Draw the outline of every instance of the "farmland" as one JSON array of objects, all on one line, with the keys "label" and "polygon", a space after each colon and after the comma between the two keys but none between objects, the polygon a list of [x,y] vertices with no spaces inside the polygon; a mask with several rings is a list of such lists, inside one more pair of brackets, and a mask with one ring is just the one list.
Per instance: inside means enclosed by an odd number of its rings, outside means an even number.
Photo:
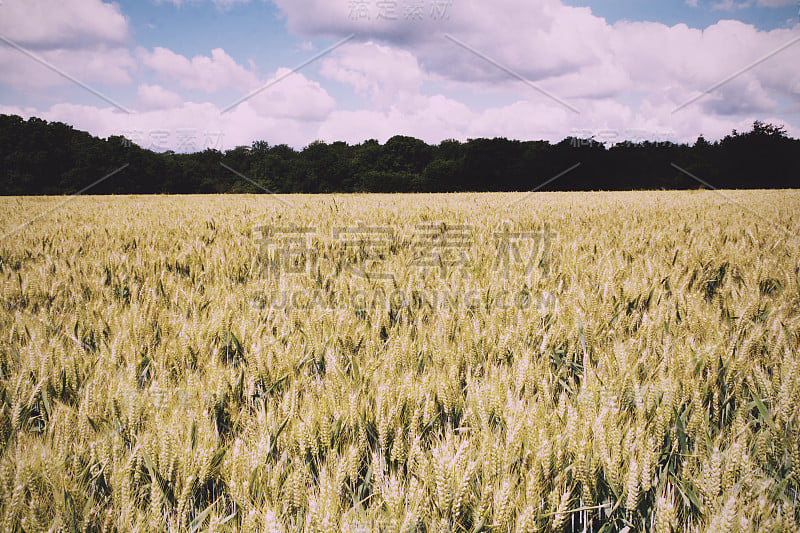
[{"label": "farmland", "polygon": [[794,191],[407,195],[255,195],[2,198],[0,214],[0,518],[3,531],[146,530],[193,531],[619,531],[787,531],[800,529],[800,241],[800,192]]}]

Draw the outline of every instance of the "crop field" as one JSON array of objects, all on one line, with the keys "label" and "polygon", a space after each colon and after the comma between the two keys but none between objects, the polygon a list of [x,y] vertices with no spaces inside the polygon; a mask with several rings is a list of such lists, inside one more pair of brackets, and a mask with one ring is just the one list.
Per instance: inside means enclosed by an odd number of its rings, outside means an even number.
[{"label": "crop field", "polygon": [[800,191],[688,191],[684,192],[282,196],[254,195],[0,198],[0,529],[7,531],[211,531],[275,532],[796,531],[800,528]]}]

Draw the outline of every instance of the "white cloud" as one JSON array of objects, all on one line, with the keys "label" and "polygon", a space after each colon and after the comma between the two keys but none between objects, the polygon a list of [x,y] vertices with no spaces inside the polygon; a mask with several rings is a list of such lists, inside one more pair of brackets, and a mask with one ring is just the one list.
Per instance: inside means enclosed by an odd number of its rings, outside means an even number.
[{"label": "white cloud", "polygon": [[476,115],[462,103],[439,95],[428,98],[421,98],[416,109],[402,111],[395,107],[383,110],[336,111],[318,128],[317,138],[330,142],[342,140],[352,143],[357,143],[370,138],[375,138],[382,142],[395,135],[407,135],[416,137],[431,143],[436,143],[446,138],[462,138],[470,126],[470,122]]},{"label": "white cloud", "polygon": [[[750,25],[735,21],[722,21],[703,30],[690,28],[684,24],[672,26],[650,22],[620,22],[612,24],[592,14],[590,9],[565,6],[558,0],[544,0],[532,3],[527,0],[500,0],[496,2],[452,3],[447,21],[433,20],[428,12],[417,24],[401,17],[393,21],[377,19],[373,11],[369,20],[353,20],[347,4],[322,0],[275,0],[286,16],[289,28],[304,35],[326,34],[336,38],[354,32],[360,39],[392,46],[395,55],[403,51],[425,72],[426,80],[433,77],[465,83],[472,87],[501,88],[520,96],[531,90],[485,58],[490,59],[566,99],[587,97],[621,99],[632,93],[642,94],[663,93],[665,87],[672,85],[674,97],[695,94],[726,78],[751,62],[797,36],[800,25],[790,30],[761,31]],[[755,93],[752,79],[765,90],[793,96],[789,88],[797,85],[796,52],[789,49],[742,75],[741,90],[717,94],[729,98],[745,98]],[[328,74],[337,79],[358,85],[357,90],[379,91],[385,84],[385,68],[378,64],[372,67],[366,57],[353,67],[354,51],[345,59],[327,61]],[[480,57],[445,38],[446,32],[484,56]],[[765,110],[770,109],[770,99],[758,98],[753,105]],[[396,58],[390,63],[403,72],[414,71]],[[374,48],[374,56],[386,56],[386,49]]]},{"label": "white cloud", "polygon": [[[112,108],[59,103],[47,109],[0,107],[0,113],[10,113],[64,122],[101,137],[122,134],[144,147],[159,150],[193,151],[211,147],[223,150],[240,145],[249,145],[255,140],[266,140],[272,144],[285,143],[300,149],[314,139],[355,143],[374,137],[382,142],[395,135],[410,135],[435,144],[446,138],[461,139],[498,136],[527,140],[546,140],[557,142],[570,135],[589,132],[612,142],[628,139],[670,140],[677,142],[693,142],[701,132],[709,139],[719,139],[734,130],[748,131],[756,116],[738,117],[696,112],[672,113],[673,104],[665,99],[644,99],[636,110],[623,103],[608,100],[584,99],[576,101],[583,113],[577,118],[569,110],[541,101],[520,100],[511,104],[475,111],[457,100],[442,95],[418,96],[417,108],[404,110],[396,108],[348,111],[326,108],[314,118],[271,113],[271,109],[260,109],[258,102],[246,101],[225,115],[215,104],[185,102],[170,108],[167,104],[177,104],[172,93],[152,85],[139,90],[141,99],[150,98],[155,105],[136,114],[127,115]],[[767,122],[786,125],[789,135],[800,136],[800,129],[771,114],[764,118]],[[299,98],[286,109],[301,110],[303,98]]]},{"label": "white cloud", "polygon": [[136,64],[125,47],[130,37],[128,22],[118,5],[94,0],[29,0],[4,3],[0,9],[0,34],[22,49],[0,42],[0,83],[27,92],[43,90],[49,87],[71,85],[68,75],[87,84],[125,85],[131,82],[130,71]]},{"label": "white cloud", "polygon": [[[212,3],[219,8],[225,10],[229,9],[238,4],[247,4],[251,0],[212,0]],[[203,0],[157,0],[158,4],[169,3],[179,7],[188,4],[198,4],[203,2]]]},{"label": "white cloud", "polygon": [[[668,133],[671,140],[691,142],[702,132],[709,139],[722,137],[733,129],[748,129],[754,118],[774,117],[800,97],[800,71],[796,67],[799,43],[731,79],[680,112],[672,113],[675,108],[798,36],[800,26],[763,32],[748,24],[726,19],[704,29],[648,22],[608,22],[587,9],[565,6],[558,0],[499,0],[495,2],[452,2],[444,20],[434,17],[429,6],[419,21],[406,20],[400,1],[396,20],[376,18],[377,2],[368,2],[370,19],[353,18],[350,3],[321,0],[275,0],[292,31],[302,35],[306,45],[321,37],[340,38],[355,32],[356,38],[316,63],[322,83],[281,68],[265,78],[252,64],[243,66],[221,48],[190,58],[165,48],[139,49],[132,55],[118,45],[102,41],[88,49],[43,51],[45,58],[94,80],[117,84],[130,83],[130,72],[154,74],[153,79],[137,84],[141,113],[128,117],[109,108],[63,105],[40,110],[44,118],[67,121],[101,136],[119,133],[122,129],[224,131],[226,148],[260,139],[301,147],[315,138],[359,142],[367,138],[387,139],[396,134],[412,135],[434,143],[443,139],[498,136],[558,141],[577,130]],[[33,62],[17,56],[15,50],[0,48],[0,70],[5,84],[28,88],[65,82]],[[274,81],[267,89],[223,115],[219,103],[185,103],[177,92],[179,88],[227,98],[231,93],[243,95]],[[349,86],[363,102],[362,110],[341,110],[326,89],[330,80]],[[581,110],[579,115],[536,91],[485,58],[490,58]],[[445,38],[445,32],[473,48],[478,55]],[[759,0],[759,5],[777,6],[782,0]],[[797,125],[778,120],[796,135]]]},{"label": "white cloud", "polygon": [[[255,92],[247,101],[248,109],[262,117],[290,118],[302,121],[320,120],[326,117],[336,105],[325,89],[299,72],[292,72],[286,68],[279,69],[264,82],[260,79],[252,66],[248,69],[239,64],[222,49],[214,49],[210,56],[196,56],[190,60],[165,48],[157,48],[150,52],[140,48],[136,53],[142,65],[156,72],[161,80],[174,83],[185,89],[195,89],[210,93],[217,93],[223,90],[239,93],[243,96]],[[175,108],[173,97],[170,104]]]},{"label": "white cloud", "polygon": [[752,6],[752,1],[737,2],[733,0],[722,0],[713,4],[712,5],[712,9],[717,10],[732,11],[746,8]]},{"label": "white cloud", "polygon": [[721,21],[703,30],[690,29],[684,25],[671,27],[650,23],[618,24],[614,45],[619,64],[632,76],[631,90],[645,91],[653,96],[667,87],[671,88],[672,101],[676,106],[694,95],[698,95],[712,87],[722,84],[705,98],[721,98],[729,103],[716,109],[721,113],[730,110],[748,108],[754,112],[771,110],[773,97],[790,94],[791,88],[800,78],[794,66],[797,53],[790,48],[747,70],[741,70],[783,46],[798,34],[792,30],[774,30],[770,32],[760,32],[751,26],[735,21]]},{"label": "white cloud", "polygon": [[[206,148],[228,149],[238,145],[250,145],[253,140],[265,140],[302,146],[314,139],[318,128],[329,116],[335,107],[335,102],[323,87],[301,74],[283,68],[278,70],[263,84],[249,70],[244,80],[249,84],[267,88],[227,112],[218,104],[186,102],[175,92],[157,84],[141,83],[137,90],[138,99],[137,112],[132,114],[120,113],[116,108],[62,103],[41,109],[0,107],[1,112],[40,117],[47,120],[65,122],[100,137],[123,135],[144,147],[156,150],[194,151]],[[218,87],[204,85],[210,74],[223,75],[213,62],[200,61],[181,71],[188,74],[183,83],[190,87],[213,89]],[[174,61],[176,54],[160,52],[159,58]],[[226,69],[241,74],[240,66]],[[224,52],[220,51],[215,57],[222,57]],[[177,63],[185,66],[185,62],[178,59]]]},{"label": "white cloud", "polygon": [[258,78],[256,74],[240,65],[221,48],[213,49],[210,57],[199,55],[189,59],[166,48],[157,47],[151,52],[139,47],[136,54],[142,65],[156,72],[162,80],[177,82],[182,87],[188,89],[197,89],[210,93],[215,93],[227,88],[246,89],[251,89],[258,85]]},{"label": "white cloud", "polygon": [[182,106],[183,102],[181,98],[178,94],[168,90],[158,85],[141,84],[138,88],[139,108],[143,110],[155,110],[175,108]]},{"label": "white cloud", "polygon": [[[799,27],[762,32],[750,24],[725,20],[704,29],[648,22],[621,22],[610,24],[586,8],[566,7],[556,0],[532,3],[524,0],[502,0],[491,3],[453,3],[448,21],[434,20],[427,14],[419,21],[377,19],[372,11],[369,19],[353,17],[347,5],[316,0],[276,0],[291,30],[302,35],[328,35],[334,39],[354,32],[364,43],[347,45],[323,62],[322,75],[350,85],[371,103],[372,111],[334,112],[319,131],[322,138],[355,140],[415,131],[433,141],[448,137],[499,135],[558,140],[576,128],[632,130],[671,134],[673,140],[692,141],[701,132],[722,137],[734,128],[746,128],[756,117],[778,113],[781,100],[796,101],[800,90],[800,72],[796,68],[797,51],[789,48],[724,83],[682,111],[672,114],[675,107],[730,78],[735,73],[798,36]],[[463,91],[516,95],[516,103],[475,112],[444,96],[437,102],[418,93],[421,83],[434,79]],[[485,59],[490,58],[582,110],[578,116],[533,90]],[[476,50],[477,55],[444,38],[445,32]],[[760,4],[779,4],[781,0],[760,0]],[[445,118],[437,110],[437,105],[448,110]],[[731,2],[730,9],[743,3]],[[404,109],[402,101],[413,103]]]},{"label": "white cloud", "polygon": [[404,109],[414,105],[416,97],[423,82],[424,75],[415,57],[407,51],[370,42],[360,44],[345,45],[337,50],[332,57],[323,60],[320,72],[323,76],[352,86],[357,94],[370,100],[373,105],[382,109],[394,106]]},{"label": "white cloud", "polygon": [[116,46],[125,44],[129,38],[128,20],[122,14],[117,3],[107,3],[97,0],[20,0],[3,2],[0,20],[0,34],[23,46],[35,49],[58,49],[81,48],[96,45]]},{"label": "white cloud", "polygon": [[256,139],[285,143],[300,147],[308,143],[315,135],[316,125],[291,118],[265,117],[258,114],[246,102],[229,114],[222,114],[220,108],[210,103],[194,103],[188,102],[174,108],[150,110],[128,115],[121,113],[110,107],[100,107],[72,104],[57,104],[46,109],[37,109],[0,106],[0,113],[11,113],[26,117],[35,116],[46,120],[63,122],[102,138],[114,135],[122,135],[145,148],[161,151],[168,149],[179,151],[200,151],[206,148],[225,150],[241,145],[249,145]]},{"label": "white cloud", "polygon": [[281,68],[265,83],[261,86],[266,88],[246,101],[243,106],[262,117],[282,119],[286,118],[304,122],[324,120],[335,107],[335,101],[320,84],[309,79],[297,72],[293,73],[287,68]]},{"label": "white cloud", "polygon": [[24,91],[38,91],[54,86],[66,86],[74,84],[59,72],[69,75],[86,84],[105,84],[119,86],[128,84],[131,80],[130,71],[135,68],[135,61],[125,48],[108,48],[100,46],[94,49],[59,49],[39,51],[31,51],[35,56],[50,65],[54,70],[18,50],[8,47],[0,47],[0,70],[3,74],[0,83]]}]

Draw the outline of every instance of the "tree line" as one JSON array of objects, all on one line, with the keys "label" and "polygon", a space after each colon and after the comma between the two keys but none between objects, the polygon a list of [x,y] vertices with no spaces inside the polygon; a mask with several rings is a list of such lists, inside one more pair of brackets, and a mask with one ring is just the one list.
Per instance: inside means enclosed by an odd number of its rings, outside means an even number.
[{"label": "tree line", "polygon": [[750,132],[734,132],[711,144],[700,136],[693,145],[664,142],[619,142],[610,147],[593,139],[569,137],[560,142],[495,139],[446,140],[434,146],[409,136],[394,136],[383,144],[373,139],[358,144],[314,142],[299,151],[284,144],[270,145],[266,140],[224,151],[209,149],[194,153],[152,152],[119,135],[101,139],[62,123],[0,114],[0,195],[71,195],[125,165],[125,169],[87,190],[85,194],[218,193],[297,193],[527,191],[535,188],[545,191],[688,189],[707,187],[734,189],[763,188],[797,188],[800,184],[800,140],[788,137],[783,127],[756,121]]}]

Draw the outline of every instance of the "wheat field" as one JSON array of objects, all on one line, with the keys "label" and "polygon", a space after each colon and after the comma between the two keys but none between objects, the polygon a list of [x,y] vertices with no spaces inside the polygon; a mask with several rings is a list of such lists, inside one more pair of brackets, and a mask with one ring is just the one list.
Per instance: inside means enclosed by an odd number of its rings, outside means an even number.
[{"label": "wheat field", "polygon": [[800,282],[800,192],[796,191],[695,192],[394,195],[0,198],[0,529],[7,531],[306,531],[310,532],[795,531],[800,527]]}]

